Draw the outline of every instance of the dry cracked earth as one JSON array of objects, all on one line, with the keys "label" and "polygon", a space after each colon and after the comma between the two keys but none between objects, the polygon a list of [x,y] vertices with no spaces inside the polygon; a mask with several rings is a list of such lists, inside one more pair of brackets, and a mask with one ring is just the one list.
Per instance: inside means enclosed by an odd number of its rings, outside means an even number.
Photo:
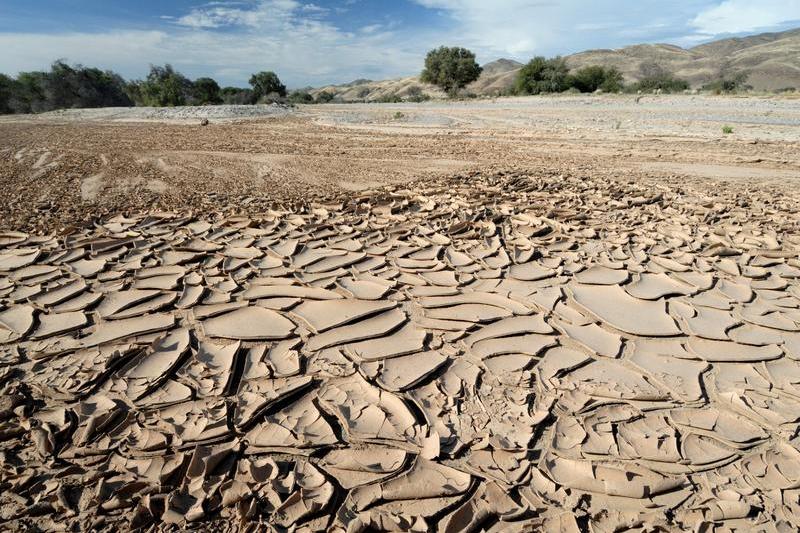
[{"label": "dry cracked earth", "polygon": [[0,504],[3,528],[19,531],[468,531],[649,532],[798,531],[800,523],[800,194],[790,186],[778,194],[766,187],[716,187],[595,177],[496,172],[444,177],[249,215],[202,216],[168,212],[117,215],[61,236],[8,230],[0,234]]}]

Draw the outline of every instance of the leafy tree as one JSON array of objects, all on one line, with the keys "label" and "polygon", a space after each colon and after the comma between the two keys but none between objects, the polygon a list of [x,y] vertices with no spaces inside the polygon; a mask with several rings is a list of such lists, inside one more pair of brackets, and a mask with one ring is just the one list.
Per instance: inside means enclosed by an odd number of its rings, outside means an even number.
[{"label": "leafy tree", "polygon": [[450,95],[454,95],[458,90],[479,78],[482,68],[477,64],[475,54],[467,49],[456,47],[443,47],[428,52],[425,61],[425,67],[421,74],[421,81],[437,85]]},{"label": "leafy tree", "polygon": [[115,106],[131,106],[132,102],[125,92],[125,82],[120,76],[110,71],[105,71],[95,68],[89,68],[79,65],[71,66],[62,60],[58,60],[52,64],[50,72],[46,73],[42,81],[42,92],[46,102],[45,106],[50,109],[108,107]]},{"label": "leafy tree", "polygon": [[578,70],[575,74],[570,76],[570,85],[585,93],[589,93],[601,90],[604,92],[617,92],[623,89],[624,79],[622,73],[614,67],[592,66],[588,66]]},{"label": "leafy tree", "polygon": [[253,91],[251,89],[231,87],[226,87],[221,90],[221,98],[225,104],[234,105],[246,105],[253,104],[255,100]]},{"label": "leafy tree", "polygon": [[16,113],[34,113],[50,110],[46,100],[44,89],[46,76],[45,72],[34,71],[36,72],[22,72],[17,76],[16,85],[16,95],[14,96],[12,105]]},{"label": "leafy tree", "polygon": [[281,97],[286,97],[287,92],[285,87],[281,82],[279,78],[274,72],[268,71],[262,71],[251,76],[249,82],[253,89],[255,101],[259,101],[272,94],[276,94]]},{"label": "leafy tree", "polygon": [[656,63],[646,63],[640,66],[640,78],[638,82],[629,88],[633,91],[652,92],[656,90],[669,93],[681,92],[690,88],[689,82],[683,79],[677,78],[670,72]]},{"label": "leafy tree", "polygon": [[289,102],[297,104],[309,104],[314,102],[313,96],[306,91],[297,90],[292,92],[289,96]]},{"label": "leafy tree", "polygon": [[16,81],[12,78],[4,74],[0,74],[0,114],[7,114],[15,112],[12,107],[12,100],[16,91]]},{"label": "leafy tree", "polygon": [[193,91],[192,82],[173,68],[169,63],[162,67],[151,65],[149,73],[145,81],[141,82],[139,88],[143,105],[162,107],[180,106],[185,105],[191,99]]},{"label": "leafy tree", "polygon": [[563,92],[569,88],[568,80],[569,70],[564,59],[560,57],[547,59],[539,55],[522,67],[517,75],[514,88],[517,94],[530,94],[534,95],[544,93]]},{"label": "leafy tree", "polygon": [[218,84],[214,79],[207,77],[203,77],[195,80],[192,89],[192,100],[195,105],[212,105],[221,104],[223,101],[221,94],[221,90]]}]

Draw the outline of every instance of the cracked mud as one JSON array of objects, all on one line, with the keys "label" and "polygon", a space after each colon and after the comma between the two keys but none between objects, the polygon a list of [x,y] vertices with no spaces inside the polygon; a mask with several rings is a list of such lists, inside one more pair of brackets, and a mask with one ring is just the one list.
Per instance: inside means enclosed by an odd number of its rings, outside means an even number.
[{"label": "cracked mud", "polygon": [[241,529],[277,531],[796,531],[800,526],[800,273],[797,195],[627,183],[603,178],[554,180],[518,174],[431,180],[407,189],[397,185],[337,202],[215,220],[164,213],[118,216],[65,237],[43,237],[10,231],[0,235],[0,441],[0,507],[5,526],[16,530]]}]

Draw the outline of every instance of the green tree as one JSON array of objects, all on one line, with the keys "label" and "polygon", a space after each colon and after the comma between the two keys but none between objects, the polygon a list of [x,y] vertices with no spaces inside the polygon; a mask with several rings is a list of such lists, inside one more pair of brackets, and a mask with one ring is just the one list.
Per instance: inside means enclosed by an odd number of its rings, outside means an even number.
[{"label": "green tree", "polygon": [[14,79],[4,74],[0,74],[0,114],[6,114],[13,113],[12,100],[16,88],[15,85],[16,83]]},{"label": "green tree", "polygon": [[82,108],[90,108],[120,106],[131,106],[132,102],[125,92],[125,82],[120,76],[110,71],[104,71],[79,65],[71,66],[63,60],[57,60],[52,64],[51,69],[45,76],[42,82],[42,90],[48,109]]},{"label": "green tree", "polygon": [[314,99],[313,96],[306,91],[301,91],[297,90],[292,92],[289,96],[289,102],[297,104],[308,104],[313,103]]},{"label": "green tree", "polygon": [[261,99],[273,94],[276,94],[281,97],[286,97],[287,92],[285,87],[281,82],[279,78],[274,72],[268,71],[262,71],[251,76],[249,82],[252,87],[254,95],[256,101],[260,101]]},{"label": "green tree", "polygon": [[689,82],[683,79],[677,78],[670,72],[656,63],[645,63],[640,66],[640,77],[639,81],[629,88],[633,91],[652,92],[657,90],[668,93],[681,92],[690,88]]},{"label": "green tree", "polygon": [[570,85],[582,92],[589,93],[601,90],[604,92],[617,92],[623,89],[624,83],[624,79],[622,73],[614,67],[592,66],[588,66],[580,69],[574,74],[570,76]]},{"label": "green tree", "polygon": [[218,84],[214,79],[207,77],[203,77],[195,80],[192,89],[192,100],[195,105],[214,105],[221,104],[223,101],[221,94],[221,90]]},{"label": "green tree", "polygon": [[151,65],[150,71],[145,81],[140,83],[139,90],[143,105],[162,107],[180,106],[185,105],[191,99],[193,89],[191,81],[167,63],[164,67]]},{"label": "green tree", "polygon": [[456,47],[443,47],[428,52],[425,61],[425,66],[420,78],[423,82],[437,85],[450,95],[454,95],[458,90],[479,78],[482,68],[477,64],[475,54],[467,49]]},{"label": "green tree", "polygon": [[516,77],[514,89],[517,94],[530,94],[534,95],[544,93],[563,92],[569,88],[568,81],[569,69],[564,59],[560,57],[549,59],[539,56],[534,58],[521,68]]}]

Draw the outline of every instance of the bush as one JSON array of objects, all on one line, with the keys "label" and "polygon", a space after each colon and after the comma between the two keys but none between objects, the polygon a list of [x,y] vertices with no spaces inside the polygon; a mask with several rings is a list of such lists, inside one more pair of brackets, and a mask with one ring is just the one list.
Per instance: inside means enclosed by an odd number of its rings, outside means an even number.
[{"label": "bush", "polygon": [[254,103],[254,95],[252,90],[246,88],[226,87],[221,90],[221,98],[224,103],[230,105],[249,105]]},{"label": "bush", "polygon": [[624,79],[622,73],[614,67],[592,66],[588,66],[582,68],[569,77],[569,85],[576,88],[583,93],[592,93],[600,90],[604,92],[611,93],[622,91],[624,84]]},{"label": "bush", "polygon": [[564,59],[559,57],[548,59],[538,56],[522,67],[517,75],[514,86],[514,93],[532,95],[564,91],[569,88],[568,79],[569,70]]},{"label": "bush", "polygon": [[722,130],[723,134],[728,135],[735,133],[733,127],[726,125],[727,126],[723,126]]},{"label": "bush", "polygon": [[289,102],[296,104],[309,104],[314,102],[313,96],[306,91],[293,91],[289,96]]},{"label": "bush", "polygon": [[0,113],[25,113],[51,111],[56,109],[119,106],[129,106],[133,103],[126,93],[124,80],[118,75],[110,71],[104,71],[94,68],[87,68],[79,65],[71,66],[60,60],[53,63],[49,72],[24,72],[19,74],[16,79],[0,74]]},{"label": "bush", "polygon": [[713,81],[707,84],[702,87],[703,90],[710,91],[716,94],[731,93],[735,93],[741,91],[751,90],[753,88],[746,83],[750,74],[743,72],[728,76],[722,74],[719,79]]},{"label": "bush", "polygon": [[332,92],[324,91],[319,93],[315,99],[315,103],[329,103],[334,100],[335,96]]},{"label": "bush", "polygon": [[424,93],[421,87],[417,85],[413,85],[407,90],[406,97],[406,101],[418,103],[430,100],[430,96]]},{"label": "bush", "polygon": [[[287,92],[285,87],[275,73],[270,71],[262,71],[251,76],[249,82],[252,87],[255,101],[270,97],[270,95],[274,94],[281,98],[286,97]],[[273,96],[273,100],[276,98]]]},{"label": "bush", "polygon": [[145,80],[140,82],[133,82],[134,86],[128,91],[132,95],[139,99],[135,102],[139,105],[162,107],[182,106],[192,99],[193,93],[193,85],[191,81],[173,68],[169,63],[162,67],[151,65],[149,74]]},{"label": "bush", "polygon": [[476,62],[475,54],[466,49],[457,47],[450,48],[444,46],[428,52],[425,61],[425,66],[420,78],[422,82],[434,84],[440,87],[451,96],[468,84],[478,79],[483,69]]},{"label": "bush", "polygon": [[629,88],[631,91],[652,92],[658,91],[666,93],[677,93],[690,89],[690,84],[686,80],[674,77],[674,75],[659,65],[654,63],[643,64],[640,68],[640,80]]},{"label": "bush", "polygon": [[399,95],[395,93],[384,95],[372,100],[376,103],[400,103],[404,101]]},{"label": "bush", "polygon": [[223,100],[220,87],[214,79],[206,77],[202,77],[194,81],[192,88],[192,103],[196,105],[212,105],[221,104]]},{"label": "bush", "polygon": [[0,74],[0,114],[8,114],[13,112],[11,105],[12,97],[16,89],[15,84],[16,84],[15,80],[3,74]]}]

